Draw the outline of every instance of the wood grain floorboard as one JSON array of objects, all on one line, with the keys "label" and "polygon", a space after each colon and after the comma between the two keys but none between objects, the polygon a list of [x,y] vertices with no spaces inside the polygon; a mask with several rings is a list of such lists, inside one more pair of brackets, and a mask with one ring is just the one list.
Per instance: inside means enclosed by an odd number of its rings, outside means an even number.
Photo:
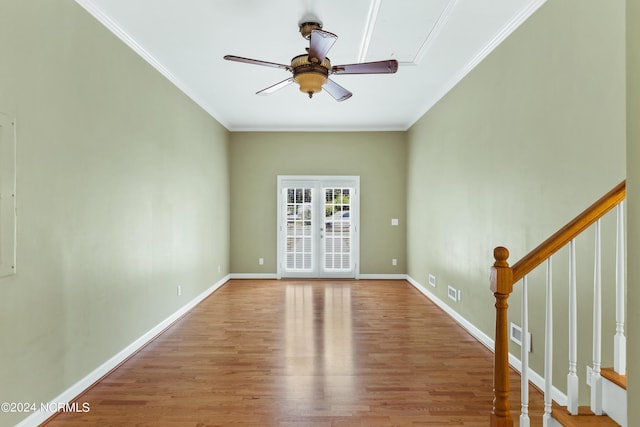
[{"label": "wood grain floorboard", "polygon": [[[46,422],[46,426],[277,426],[281,427],[414,426],[488,426],[492,400],[493,354],[405,281],[309,281],[231,280],[162,334],[77,399],[90,404],[90,411],[85,413],[60,413]],[[531,397],[532,425],[541,425],[542,396],[532,387]],[[518,425],[519,376],[513,371],[512,382],[514,420]]]}]

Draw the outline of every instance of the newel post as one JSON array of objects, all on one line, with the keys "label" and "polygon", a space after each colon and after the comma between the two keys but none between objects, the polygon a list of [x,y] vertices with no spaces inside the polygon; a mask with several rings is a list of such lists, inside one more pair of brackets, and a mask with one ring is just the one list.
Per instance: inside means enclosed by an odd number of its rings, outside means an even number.
[{"label": "newel post", "polygon": [[508,333],[508,298],[513,289],[512,270],[507,262],[509,251],[503,247],[495,247],[494,252],[495,263],[491,269],[490,286],[496,300],[495,306],[496,312],[494,379],[494,399],[491,417],[491,426],[502,427],[513,427],[513,421],[510,413],[509,392]]}]

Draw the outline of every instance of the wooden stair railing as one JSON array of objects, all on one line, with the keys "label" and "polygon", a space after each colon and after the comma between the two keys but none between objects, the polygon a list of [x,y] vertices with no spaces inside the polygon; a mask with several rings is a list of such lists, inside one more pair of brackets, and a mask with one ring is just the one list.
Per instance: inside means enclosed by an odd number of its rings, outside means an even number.
[{"label": "wooden stair railing", "polygon": [[626,181],[623,181],[537,247],[510,267],[507,261],[510,252],[504,247],[495,247],[494,252],[495,263],[491,269],[490,283],[496,300],[494,383],[494,400],[491,415],[491,426],[502,427],[513,427],[513,420],[510,413],[509,392],[510,387],[509,376],[508,348],[509,344],[508,325],[508,299],[513,289],[513,285],[592,225],[624,200],[626,196]]}]

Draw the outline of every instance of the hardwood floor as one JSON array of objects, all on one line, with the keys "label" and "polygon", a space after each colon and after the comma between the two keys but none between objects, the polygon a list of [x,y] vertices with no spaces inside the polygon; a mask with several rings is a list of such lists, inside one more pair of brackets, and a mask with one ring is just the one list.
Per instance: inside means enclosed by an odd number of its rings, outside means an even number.
[{"label": "hardwood floor", "polygon": [[[492,399],[492,354],[429,300],[404,281],[299,281],[231,280],[126,362],[76,400],[91,405],[87,413],[60,413],[47,423],[48,427],[86,425],[115,426],[305,426],[488,426]],[[519,376],[512,374],[514,421],[518,423]],[[532,389],[531,411],[541,412],[541,395]],[[532,417],[532,425],[541,425],[541,416]]]}]

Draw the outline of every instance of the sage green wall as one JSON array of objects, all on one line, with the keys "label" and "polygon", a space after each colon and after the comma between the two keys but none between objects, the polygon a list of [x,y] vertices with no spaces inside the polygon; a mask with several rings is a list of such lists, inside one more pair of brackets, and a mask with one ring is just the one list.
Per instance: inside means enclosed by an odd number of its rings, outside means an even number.
[{"label": "sage green wall", "polygon": [[[230,157],[231,181],[231,236],[231,272],[236,273],[276,274],[277,175],[359,175],[361,188],[360,269],[360,274],[404,274],[406,270],[406,232],[405,223],[406,195],[406,134],[401,132],[313,133],[297,133],[235,132],[231,134]],[[391,218],[399,218],[399,226],[393,228],[390,224]],[[257,265],[260,256],[266,261],[263,266]],[[398,266],[391,266],[392,257],[398,260]]]},{"label": "sage green wall", "polygon": [[[640,310],[635,309],[640,303],[640,263],[636,261],[640,259],[640,119],[640,52],[640,28],[638,24],[640,17],[640,0],[626,0],[627,56],[627,175],[628,225],[628,254],[627,258],[628,280],[628,326],[627,330],[628,340],[627,368],[628,372],[628,402],[640,402],[640,367],[636,361],[640,361]],[[640,405],[631,403],[628,406],[628,426],[640,425]]]},{"label": "sage green wall", "polygon": [[[0,280],[0,402],[48,402],[226,275],[229,261],[228,132],[72,0],[2,0],[0,19],[0,110],[17,119],[17,274]],[[0,414],[0,426],[13,425],[27,414]],[[176,297],[176,285],[183,285],[182,297]]]},{"label": "sage green wall", "polygon": [[[494,300],[488,288],[488,275],[494,246],[504,245],[511,250],[510,262],[516,261],[625,178],[625,34],[624,1],[606,2],[599,0],[549,0],[410,129],[408,152],[408,274],[492,338],[494,334]],[[567,360],[567,253],[565,249],[554,261],[554,280],[556,284],[555,317],[555,348],[560,360]],[[532,367],[542,375],[544,299],[544,269],[530,277],[533,343]],[[590,325],[593,272],[593,231],[578,241],[580,289],[583,293],[579,311],[579,325]],[[581,327],[579,375],[584,379],[585,365],[591,357],[591,327]],[[607,316],[603,335],[605,363],[611,364],[612,338],[615,331],[612,316]],[[563,391],[566,386],[567,366],[558,362],[554,367],[555,385]],[[512,319],[519,324],[519,285],[510,300]],[[456,304],[446,298],[447,284],[462,289],[462,300]],[[612,283],[613,264],[609,262],[604,266],[605,282]],[[612,248],[614,232],[603,232],[604,248]],[[427,284],[428,273],[436,275],[438,286],[434,289]],[[612,313],[613,304],[610,292],[604,307],[604,313]],[[610,230],[616,225],[608,218],[602,228]],[[511,351],[519,356],[519,347],[512,347]],[[582,398],[589,398],[583,389]]]}]

